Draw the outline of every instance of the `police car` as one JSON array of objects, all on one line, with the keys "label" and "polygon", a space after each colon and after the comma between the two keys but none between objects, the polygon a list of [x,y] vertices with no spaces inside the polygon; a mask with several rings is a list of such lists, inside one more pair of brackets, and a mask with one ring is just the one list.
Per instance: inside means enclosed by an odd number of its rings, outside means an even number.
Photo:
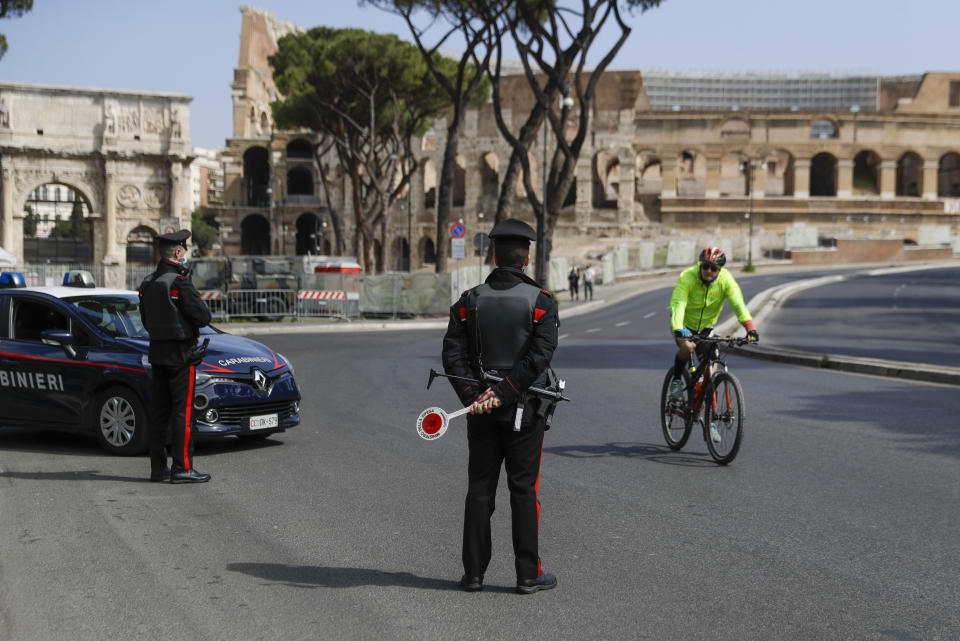
[{"label": "police car", "polygon": [[[93,433],[102,447],[112,454],[131,455],[144,452],[148,445],[150,386],[150,365],[147,357],[149,337],[140,319],[138,294],[132,291],[92,287],[88,278],[73,279],[78,286],[25,287],[21,273],[0,273],[0,426],[40,428]],[[259,439],[300,424],[300,397],[291,362],[261,343],[208,326],[200,329],[201,339],[210,339],[206,355],[197,367],[193,399],[194,431],[199,437],[232,435]]]}]

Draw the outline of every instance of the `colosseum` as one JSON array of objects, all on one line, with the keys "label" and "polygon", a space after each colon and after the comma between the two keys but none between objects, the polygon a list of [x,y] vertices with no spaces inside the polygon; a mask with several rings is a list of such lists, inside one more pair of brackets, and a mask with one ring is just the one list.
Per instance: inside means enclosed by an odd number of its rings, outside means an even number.
[{"label": "colosseum", "polygon": [[[743,75],[693,76],[635,71],[609,71],[602,76],[592,108],[591,131],[578,163],[575,186],[568,197],[554,239],[554,251],[574,254],[583,248],[650,239],[718,237],[736,239],[730,252],[744,255],[747,224],[762,250],[783,250],[788,228],[805,225],[823,238],[885,237],[923,243],[925,230],[935,229],[937,242],[949,243],[956,235],[960,201],[960,73],[929,72],[913,76]],[[273,130],[269,104],[279,97],[267,59],[280,36],[302,28],[250,7],[242,7],[241,51],[233,82],[233,132],[224,152],[224,204],[217,211],[225,254],[332,253],[332,213],[346,210],[342,188],[324,194],[309,132]],[[408,193],[390,212],[376,244],[377,269],[404,269],[412,245],[412,269],[429,268],[437,251],[436,208],[437,177],[444,147],[444,122],[440,119],[419,142],[419,167]],[[490,105],[468,113],[460,136],[451,218],[462,221],[470,233],[489,229],[510,148],[497,131]],[[534,99],[522,76],[507,77],[505,116],[519,127]],[[520,203],[513,214],[533,221],[529,207]],[[349,223],[342,228],[348,253],[354,244]],[[544,148],[535,146],[531,151],[535,173]]]}]

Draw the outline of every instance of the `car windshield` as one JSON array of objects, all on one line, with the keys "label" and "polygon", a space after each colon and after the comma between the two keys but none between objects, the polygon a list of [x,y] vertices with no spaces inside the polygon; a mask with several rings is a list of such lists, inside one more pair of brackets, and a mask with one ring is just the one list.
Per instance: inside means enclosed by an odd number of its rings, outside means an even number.
[{"label": "car windshield", "polygon": [[[139,298],[135,293],[130,295],[117,294],[77,296],[63,299],[75,307],[84,318],[105,334],[111,337],[141,338],[145,339],[150,338],[142,322],[139,307]],[[200,335],[217,333],[211,328],[207,326],[200,329]]]}]

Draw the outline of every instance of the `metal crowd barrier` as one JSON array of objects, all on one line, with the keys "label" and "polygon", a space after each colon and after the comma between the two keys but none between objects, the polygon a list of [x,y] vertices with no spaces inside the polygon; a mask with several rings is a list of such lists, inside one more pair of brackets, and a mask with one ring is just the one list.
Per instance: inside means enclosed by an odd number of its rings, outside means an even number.
[{"label": "metal crowd barrier", "polygon": [[224,292],[217,290],[199,290],[200,297],[204,300],[216,320],[245,320],[278,321],[287,318],[301,319],[314,318],[337,318],[346,320],[359,315],[355,312],[351,315],[351,307],[356,308],[356,297],[349,292],[334,290],[235,290]]}]

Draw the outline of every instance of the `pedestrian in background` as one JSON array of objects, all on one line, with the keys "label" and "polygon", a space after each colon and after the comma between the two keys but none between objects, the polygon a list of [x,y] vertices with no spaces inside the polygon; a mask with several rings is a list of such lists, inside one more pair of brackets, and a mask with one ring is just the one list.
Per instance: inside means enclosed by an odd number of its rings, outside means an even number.
[{"label": "pedestrian in background", "polygon": [[[139,287],[141,319],[150,336],[148,357],[151,364],[152,381],[150,446],[151,482],[168,481],[172,483],[196,483],[210,481],[210,475],[198,472],[193,466],[193,419],[192,410],[195,367],[202,359],[204,349],[197,344],[199,328],[209,324],[212,315],[190,280],[190,272],[186,267],[188,230],[183,230],[157,236],[158,248],[161,258],[156,270],[145,279]],[[173,467],[168,467],[168,447]]]},{"label": "pedestrian in background", "polygon": [[[532,385],[548,386],[547,370],[558,343],[559,323],[556,300],[522,271],[529,262],[529,245],[537,233],[527,224],[513,218],[500,221],[491,232],[496,268],[482,285],[470,289],[452,307],[447,331],[443,341],[443,365],[447,374],[478,380],[479,385],[450,380],[462,403],[471,407],[467,430],[468,446],[468,489],[465,505],[462,559],[464,572],[459,584],[464,591],[482,591],[484,574],[491,558],[491,524],[501,466],[505,466],[510,497],[517,592],[527,594],[556,587],[556,576],[543,572],[539,552],[539,476],[546,417],[550,409],[547,402],[526,392]],[[485,383],[484,373],[502,377],[497,383]]]},{"label": "pedestrian in background", "polygon": [[577,272],[576,267],[572,267],[568,275],[569,288],[571,300],[577,300],[579,293],[578,289],[579,279],[579,275]]},{"label": "pedestrian in background", "polygon": [[593,284],[595,276],[595,272],[592,266],[592,263],[588,263],[586,268],[583,273],[584,289],[584,299],[586,302],[588,295],[591,302],[593,299]]}]

